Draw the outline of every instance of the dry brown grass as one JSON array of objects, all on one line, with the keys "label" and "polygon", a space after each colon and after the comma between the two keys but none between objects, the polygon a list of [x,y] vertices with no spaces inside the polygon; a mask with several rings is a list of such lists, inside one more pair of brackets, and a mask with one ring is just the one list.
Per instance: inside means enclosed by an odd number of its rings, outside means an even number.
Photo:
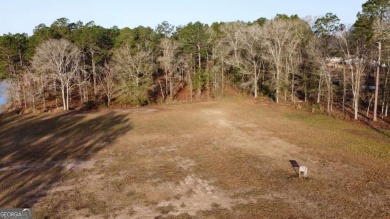
[{"label": "dry brown grass", "polygon": [[[36,218],[50,217],[55,218],[156,218],[342,218],[390,218],[390,148],[386,130],[375,130],[358,123],[337,120],[329,117],[307,113],[272,104],[255,103],[251,100],[236,97],[215,102],[165,106],[120,110],[104,110],[92,113],[77,113],[33,116],[16,116],[0,119],[0,143],[1,147],[0,174],[0,207],[32,207]],[[294,160],[309,167],[309,179],[299,180],[289,161]]]}]

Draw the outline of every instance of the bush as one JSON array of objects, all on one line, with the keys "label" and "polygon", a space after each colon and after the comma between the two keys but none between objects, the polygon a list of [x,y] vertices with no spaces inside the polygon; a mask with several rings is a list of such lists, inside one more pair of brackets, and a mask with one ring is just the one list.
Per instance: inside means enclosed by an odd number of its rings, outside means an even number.
[{"label": "bush", "polygon": [[97,109],[99,106],[99,102],[95,101],[86,101],[88,102],[84,102],[84,107],[82,108],[86,110],[90,110]]}]

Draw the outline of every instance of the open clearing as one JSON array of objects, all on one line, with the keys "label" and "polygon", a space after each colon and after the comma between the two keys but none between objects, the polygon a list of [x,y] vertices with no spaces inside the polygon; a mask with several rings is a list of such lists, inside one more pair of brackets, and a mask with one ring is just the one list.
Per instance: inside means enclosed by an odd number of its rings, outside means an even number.
[{"label": "open clearing", "polygon": [[[390,143],[389,132],[372,129],[360,123],[336,120],[330,117],[308,113],[273,104],[255,104],[252,100],[241,98],[232,98],[220,101],[190,104],[161,106],[132,109],[112,109],[86,113],[77,112],[6,117],[0,119],[0,207],[32,207],[36,218],[191,218],[390,218]],[[291,164],[291,160],[308,167],[309,179],[298,179],[296,171]]]}]

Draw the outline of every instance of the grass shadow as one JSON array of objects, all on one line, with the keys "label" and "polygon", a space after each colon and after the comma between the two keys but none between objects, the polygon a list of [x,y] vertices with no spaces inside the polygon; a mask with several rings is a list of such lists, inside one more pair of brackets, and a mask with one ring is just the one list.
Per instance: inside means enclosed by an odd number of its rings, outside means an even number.
[{"label": "grass shadow", "polygon": [[132,126],[125,114],[106,113],[104,114],[90,115],[73,112],[50,117],[41,115],[4,117],[0,119],[0,207],[30,207],[40,199],[46,192],[52,188],[54,184],[61,181],[69,169],[69,164],[78,164],[88,160],[95,154],[101,150],[110,146],[112,142],[132,129]]}]

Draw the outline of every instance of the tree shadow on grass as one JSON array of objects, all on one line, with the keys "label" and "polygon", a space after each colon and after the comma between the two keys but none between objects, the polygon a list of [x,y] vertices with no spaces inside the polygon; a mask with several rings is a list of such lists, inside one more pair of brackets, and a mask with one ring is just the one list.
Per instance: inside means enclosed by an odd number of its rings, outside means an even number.
[{"label": "tree shadow on grass", "polygon": [[61,181],[69,169],[69,163],[74,166],[88,160],[95,154],[101,150],[108,147],[119,137],[125,134],[133,128],[125,114],[120,114],[110,113],[91,115],[76,113],[68,113],[53,117],[44,116],[40,115],[36,116],[16,116],[9,118],[0,118],[0,207],[30,207],[40,199],[46,192],[52,188],[54,184]]}]

